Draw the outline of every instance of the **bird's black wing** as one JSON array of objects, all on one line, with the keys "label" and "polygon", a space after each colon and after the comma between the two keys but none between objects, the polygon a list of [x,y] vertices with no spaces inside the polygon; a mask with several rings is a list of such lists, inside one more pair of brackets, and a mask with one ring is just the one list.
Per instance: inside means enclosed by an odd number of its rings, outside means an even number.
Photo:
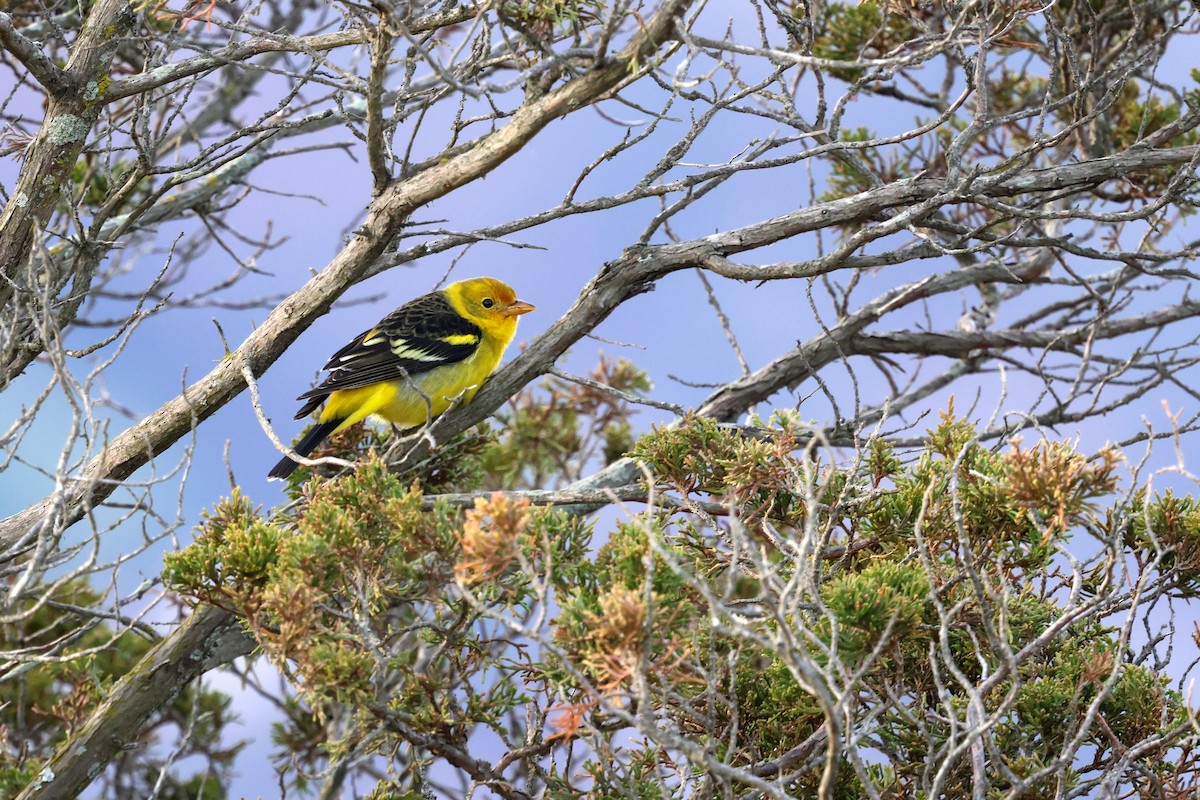
[{"label": "bird's black wing", "polygon": [[482,336],[480,328],[456,312],[442,292],[436,292],[415,299],[397,308],[371,329],[361,334],[331,357],[325,367],[330,373],[318,387],[303,394],[297,399],[308,400],[295,417],[300,419],[308,415],[329,395],[338,390],[352,389],[419,374],[465,360],[478,349]]}]

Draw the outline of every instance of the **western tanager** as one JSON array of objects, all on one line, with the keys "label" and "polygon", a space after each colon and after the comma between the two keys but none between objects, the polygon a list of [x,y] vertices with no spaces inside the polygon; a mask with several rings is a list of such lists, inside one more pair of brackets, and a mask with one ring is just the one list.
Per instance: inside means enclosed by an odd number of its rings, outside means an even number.
[{"label": "western tanager", "polygon": [[[324,368],[330,373],[319,386],[298,396],[305,402],[294,418],[303,419],[324,402],[318,421],[294,447],[296,453],[307,457],[324,438],[373,415],[402,427],[419,426],[444,412],[454,400],[469,401],[499,362],[504,351],[514,337],[519,316],[535,309],[534,305],[518,300],[513,289],[499,280],[484,277],[460,281],[405,303],[334,354]],[[287,478],[299,465],[289,457],[282,458],[269,473],[270,478]]]}]

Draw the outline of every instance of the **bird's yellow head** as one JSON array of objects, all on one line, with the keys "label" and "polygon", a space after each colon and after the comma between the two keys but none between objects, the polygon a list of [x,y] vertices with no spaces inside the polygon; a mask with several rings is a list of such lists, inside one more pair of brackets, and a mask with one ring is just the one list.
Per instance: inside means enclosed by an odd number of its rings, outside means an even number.
[{"label": "bird's yellow head", "polygon": [[480,277],[452,283],[444,289],[445,294],[458,312],[473,322],[490,335],[504,340],[505,344],[514,336],[518,316],[536,310],[533,305],[518,299],[514,290],[502,281],[487,277]]}]

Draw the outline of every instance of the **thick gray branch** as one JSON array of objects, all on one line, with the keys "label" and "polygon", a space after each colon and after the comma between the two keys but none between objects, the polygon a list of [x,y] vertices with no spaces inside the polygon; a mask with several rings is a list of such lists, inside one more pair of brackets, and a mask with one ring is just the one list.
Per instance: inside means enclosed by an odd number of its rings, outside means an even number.
[{"label": "thick gray branch", "polygon": [[23,166],[8,201],[0,215],[0,306],[11,302],[15,286],[27,284],[20,273],[32,250],[35,241],[70,182],[71,171],[104,104],[100,94],[119,44],[132,29],[137,16],[134,6],[125,0],[99,0],[92,7],[75,44],[64,75],[72,89],[52,93],[45,119],[33,141],[26,150]]},{"label": "thick gray branch", "polygon": [[[916,204],[942,194],[946,203],[969,202],[976,190],[994,198],[1096,185],[1155,167],[1188,164],[1200,156],[1200,145],[1160,150],[1137,150],[1110,157],[1034,171],[1003,181],[981,182],[963,197],[950,193],[943,179],[922,178],[899,181],[846,198],[805,208],[766,221],[686,242],[630,248],[604,267],[581,292],[573,306],[522,353],[487,382],[470,404],[433,422],[434,437],[443,442],[483,420],[522,387],[546,373],[567,349],[602,322],[625,300],[652,289],[659,278],[678,270],[705,265],[710,258],[734,255],[815,230],[869,220],[889,209]],[[731,419],[794,379],[788,369],[778,373],[771,364],[706,401],[703,409],[719,419]],[[942,292],[985,281],[1015,280],[1010,270],[1002,266],[972,272],[960,271],[939,277]],[[840,267],[819,258],[819,268],[788,264],[792,276],[817,275]],[[744,279],[773,277],[770,273],[754,274],[751,267],[735,276]],[[633,476],[623,473],[607,486],[629,483]],[[425,452],[418,446],[406,463],[412,463]],[[858,330],[879,317],[861,318]],[[920,247],[913,255],[924,256],[928,251]],[[920,291],[933,291],[933,286],[925,286]]]},{"label": "thick gray branch", "polygon": [[24,36],[15,29],[10,13],[0,11],[0,45],[13,54],[29,71],[32,76],[53,96],[68,90],[70,84],[65,73],[49,60],[37,43]]},{"label": "thick gray branch", "polygon": [[84,725],[74,733],[34,780],[17,796],[16,800],[69,800],[77,797],[107,765],[113,756],[129,746],[150,716],[174,698],[180,690],[205,672],[251,652],[256,644],[242,629],[238,618],[226,611],[210,606],[200,606],[173,634],[162,641],[113,689]]}]

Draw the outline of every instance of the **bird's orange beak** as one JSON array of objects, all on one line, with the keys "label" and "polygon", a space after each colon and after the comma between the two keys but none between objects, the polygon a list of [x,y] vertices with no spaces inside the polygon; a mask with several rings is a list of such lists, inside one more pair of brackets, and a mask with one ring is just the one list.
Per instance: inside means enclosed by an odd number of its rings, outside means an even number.
[{"label": "bird's orange beak", "polygon": [[503,313],[507,317],[514,317],[534,311],[536,307],[524,301],[517,300],[507,306]]}]

